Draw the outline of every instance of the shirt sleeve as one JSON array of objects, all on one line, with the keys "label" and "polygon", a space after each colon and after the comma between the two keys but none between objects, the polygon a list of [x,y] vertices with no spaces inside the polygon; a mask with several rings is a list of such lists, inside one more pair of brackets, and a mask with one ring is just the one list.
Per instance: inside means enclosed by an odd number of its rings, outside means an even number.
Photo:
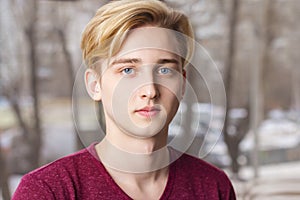
[{"label": "shirt sleeve", "polygon": [[226,199],[230,200],[236,200],[236,195],[232,185],[231,186],[229,193],[229,198]]},{"label": "shirt sleeve", "polygon": [[26,174],[21,180],[21,181],[13,195],[12,200],[50,200],[55,199],[55,197],[53,193],[47,183],[42,180],[40,180],[29,174]]},{"label": "shirt sleeve", "polygon": [[222,191],[223,197],[220,199],[229,200],[236,200],[236,196],[233,185],[232,184],[230,180],[224,172],[223,174],[225,179],[221,182],[225,185],[221,186],[223,187]]}]

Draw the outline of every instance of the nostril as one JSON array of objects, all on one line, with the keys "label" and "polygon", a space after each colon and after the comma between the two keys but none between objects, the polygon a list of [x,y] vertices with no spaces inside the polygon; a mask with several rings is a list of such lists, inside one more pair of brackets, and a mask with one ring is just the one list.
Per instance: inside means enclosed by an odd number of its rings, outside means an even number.
[{"label": "nostril", "polygon": [[154,85],[156,84],[148,84],[150,85],[146,85],[140,88],[140,96],[143,98],[154,99],[158,97],[159,96],[159,92],[156,86]]}]

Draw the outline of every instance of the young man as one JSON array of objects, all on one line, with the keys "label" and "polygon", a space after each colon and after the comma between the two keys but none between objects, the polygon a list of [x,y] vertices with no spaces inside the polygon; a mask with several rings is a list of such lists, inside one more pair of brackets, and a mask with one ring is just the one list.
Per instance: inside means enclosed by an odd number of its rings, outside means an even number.
[{"label": "young man", "polygon": [[161,2],[154,0],[124,0],[113,1],[99,9],[94,17],[89,23],[83,33],[81,48],[87,68],[85,75],[86,88],[90,96],[96,101],[102,101],[106,122],[106,135],[102,141],[72,155],[65,157],[32,172],[24,176],[14,195],[13,199],[124,199],[206,199],[210,200],[219,199],[230,200],[235,199],[233,188],[228,178],[222,171],[199,159],[180,152],[167,146],[168,127],[176,113],[185,88],[185,74],[184,67],[189,61],[193,48],[192,40],[193,36],[190,24],[186,16],[169,8]]}]

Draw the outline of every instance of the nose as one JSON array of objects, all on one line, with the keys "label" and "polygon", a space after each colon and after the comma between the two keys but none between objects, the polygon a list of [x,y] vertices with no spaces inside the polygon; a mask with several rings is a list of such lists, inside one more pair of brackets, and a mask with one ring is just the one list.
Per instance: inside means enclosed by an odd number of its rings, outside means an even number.
[{"label": "nose", "polygon": [[144,85],[139,89],[139,94],[140,98],[148,100],[152,99],[156,99],[159,95],[159,92],[156,84],[154,83],[148,83]]}]

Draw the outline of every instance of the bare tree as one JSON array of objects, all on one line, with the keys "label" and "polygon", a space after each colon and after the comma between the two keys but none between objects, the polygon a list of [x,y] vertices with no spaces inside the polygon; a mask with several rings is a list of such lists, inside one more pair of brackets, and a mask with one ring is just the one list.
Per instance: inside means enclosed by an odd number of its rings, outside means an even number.
[{"label": "bare tree", "polygon": [[[6,47],[10,51],[1,52],[2,68],[1,70],[4,72],[1,82],[2,95],[6,97],[16,117],[17,121],[22,133],[21,136],[14,139],[14,143],[12,159],[16,159],[15,162],[22,162],[23,164],[12,165],[12,171],[16,170],[21,173],[31,170],[39,166],[39,155],[41,143],[41,130],[39,110],[39,104],[38,85],[37,74],[36,43],[36,37],[35,26],[37,19],[37,0],[33,0],[31,1],[26,1],[26,8],[20,9],[25,2],[23,1],[18,2],[12,1],[7,1],[9,3],[7,12],[10,12],[14,21],[15,21],[18,28],[12,27],[12,29],[16,32],[16,40],[12,40],[10,35],[6,34],[4,41],[11,41],[6,43]],[[20,66],[25,64],[18,53],[21,45],[18,35],[23,35],[16,31],[21,31],[25,37],[28,42],[28,56],[27,60],[29,61],[31,80],[30,82],[31,94],[33,101],[32,112],[33,110],[33,115],[32,119],[26,119],[22,114],[23,111],[20,105],[21,94],[24,88],[23,77],[22,71]],[[26,159],[26,164],[23,163]],[[5,26],[11,26],[10,24]]]},{"label": "bare tree", "polygon": [[251,118],[251,129],[254,136],[254,146],[252,154],[252,160],[254,168],[254,176],[258,178],[259,172],[258,173],[259,161],[259,143],[258,128],[261,121],[264,117],[264,104],[263,100],[264,94],[264,87],[265,85],[263,79],[265,71],[270,64],[269,51],[272,39],[271,32],[271,28],[272,20],[274,12],[270,0],[264,0],[262,6],[262,17],[260,26],[259,38],[260,51],[258,53],[259,56],[257,65],[253,67],[252,72],[252,79],[253,81],[251,85],[251,109],[252,113]]},{"label": "bare tree", "polygon": [[[235,69],[234,62],[236,51],[236,29],[238,21],[238,16],[240,4],[240,0],[232,0],[231,15],[229,19],[230,24],[229,25],[229,35],[228,52],[227,59],[225,65],[225,79],[226,101],[226,114],[225,118],[223,131],[224,135],[224,140],[227,146],[228,151],[231,158],[231,169],[234,175],[234,176],[238,177],[239,167],[238,158],[240,154],[239,144],[243,139],[248,131],[249,127],[249,117],[247,117],[236,124],[232,124],[232,120],[230,120],[230,112],[229,112],[232,107],[233,93],[232,94],[233,82],[233,78],[232,76]],[[233,132],[230,126],[236,126],[236,130]],[[249,110],[248,107],[247,105],[245,109]]]},{"label": "bare tree", "polygon": [[[12,108],[14,110],[17,117],[17,121],[20,126],[25,126],[23,119],[20,117],[21,115],[19,104],[15,103],[15,101],[20,93],[19,91],[20,87],[19,82],[21,79],[19,74],[14,75],[16,76],[11,76],[10,72],[12,73],[16,71],[16,63],[14,59],[11,59],[11,57],[15,57],[18,51],[13,48],[15,43],[13,42],[8,42],[9,38],[7,38],[11,32],[9,31],[13,29],[14,21],[12,18],[12,14],[10,11],[10,6],[9,1],[5,0],[1,0],[0,3],[0,46],[6,51],[0,51],[0,97],[6,97],[9,101]],[[0,187],[3,200],[9,200],[11,195],[10,194],[9,181],[10,171],[8,168],[7,156],[7,152],[3,151],[2,147],[0,142]]]},{"label": "bare tree", "polygon": [[40,154],[41,144],[41,133],[40,110],[40,106],[38,90],[38,82],[37,73],[38,67],[37,63],[37,59],[36,42],[37,44],[36,32],[37,14],[38,4],[37,0],[31,0],[31,12],[28,17],[29,17],[29,22],[27,27],[25,27],[25,34],[28,40],[29,44],[29,55],[31,78],[30,82],[30,86],[32,91],[33,103],[33,115],[34,121],[33,128],[28,139],[31,147],[30,158],[30,162],[33,168],[37,168],[39,165]]},{"label": "bare tree", "polygon": [[[73,103],[74,107],[73,111],[76,112],[73,116],[76,118],[77,118],[78,114],[78,112],[77,114],[78,108],[77,109],[78,102],[77,95],[75,94],[72,99],[73,91],[73,87],[75,80],[75,74],[73,68],[73,64],[71,56],[71,54],[68,49],[67,46],[67,42],[65,33],[61,28],[57,28],[60,44],[62,45],[62,48],[64,56],[66,62],[66,66],[68,70],[69,77],[70,93],[70,100],[71,102],[73,98]],[[75,119],[73,121],[73,130],[76,136],[76,147],[77,149],[81,149],[84,148],[84,147],[77,133],[75,122],[78,122],[78,119]],[[80,130],[80,127],[76,127],[79,128]]]},{"label": "bare tree", "polygon": [[1,142],[0,145],[0,187],[2,192],[2,196],[3,200],[9,200],[11,199],[10,190],[8,182],[9,178],[9,174],[7,169],[6,160],[5,162],[5,157],[2,151]]}]

